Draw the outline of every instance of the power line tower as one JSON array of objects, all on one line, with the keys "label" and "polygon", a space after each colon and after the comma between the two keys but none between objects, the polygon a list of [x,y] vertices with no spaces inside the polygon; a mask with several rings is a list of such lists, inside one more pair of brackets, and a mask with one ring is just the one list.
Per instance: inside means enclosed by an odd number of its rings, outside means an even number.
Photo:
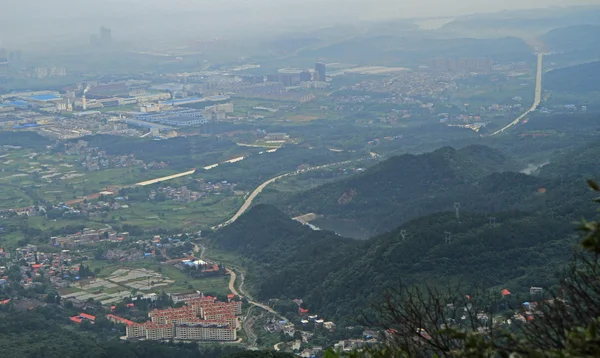
[{"label": "power line tower", "polygon": [[406,239],[407,231],[403,229],[400,232],[400,234],[402,238],[402,240],[405,240]]},{"label": "power line tower", "polygon": [[496,218],[494,217],[489,217],[489,226],[493,228],[496,226]]},{"label": "power line tower", "polygon": [[455,202],[454,205],[456,218],[459,223],[460,221],[460,212],[459,214],[460,208],[460,204],[459,202]]},{"label": "power line tower", "polygon": [[452,236],[451,232],[446,231],[444,234],[445,238],[445,244],[451,244],[452,242]]}]

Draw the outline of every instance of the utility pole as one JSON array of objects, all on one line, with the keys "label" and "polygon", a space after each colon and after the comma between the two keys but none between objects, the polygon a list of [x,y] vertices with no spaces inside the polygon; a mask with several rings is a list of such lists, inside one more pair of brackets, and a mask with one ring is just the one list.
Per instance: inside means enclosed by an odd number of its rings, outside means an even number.
[{"label": "utility pole", "polygon": [[460,217],[459,212],[460,208],[460,204],[459,202],[455,202],[454,205],[455,209],[455,213],[457,221],[460,222]]},{"label": "utility pole", "polygon": [[406,239],[407,231],[403,229],[400,232],[400,234],[402,238],[402,240],[405,240]]},{"label": "utility pole", "polygon": [[446,231],[444,234],[445,236],[445,244],[451,244],[452,242],[452,236],[451,232]]}]

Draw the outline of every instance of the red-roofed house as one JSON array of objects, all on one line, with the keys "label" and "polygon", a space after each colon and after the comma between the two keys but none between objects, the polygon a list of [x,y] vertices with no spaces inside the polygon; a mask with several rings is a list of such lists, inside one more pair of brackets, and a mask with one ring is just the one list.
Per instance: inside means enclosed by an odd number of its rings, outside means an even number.
[{"label": "red-roofed house", "polygon": [[135,324],[135,322],[129,320],[115,315],[109,314],[107,314],[106,317],[111,322],[124,324],[128,326],[131,326]]},{"label": "red-roofed house", "polygon": [[80,313],[79,317],[93,321],[95,321],[95,316],[84,313]]},{"label": "red-roofed house", "polygon": [[39,271],[39,270],[42,266],[42,264],[32,264],[31,266],[34,270],[35,272]]}]

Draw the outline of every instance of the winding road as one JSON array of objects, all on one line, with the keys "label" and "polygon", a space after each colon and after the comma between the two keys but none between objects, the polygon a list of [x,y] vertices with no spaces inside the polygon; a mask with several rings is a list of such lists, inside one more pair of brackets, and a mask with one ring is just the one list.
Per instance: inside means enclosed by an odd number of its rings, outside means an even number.
[{"label": "winding road", "polygon": [[542,86],[543,68],[543,53],[537,53],[537,62],[536,85],[535,90],[534,101],[531,107],[525,112],[520,116],[506,126],[491,134],[493,136],[502,133],[507,129],[517,124],[528,115],[532,112],[536,110],[539,105],[541,101]]},{"label": "winding road", "polygon": [[219,225],[218,228],[229,225],[238,219],[251,205],[254,200],[262,191],[266,187],[277,180],[283,177],[291,175],[287,173],[282,175],[272,178],[266,181],[256,188],[248,197],[240,208],[234,215],[234,216],[225,222]]},{"label": "winding road", "polygon": [[[321,165],[319,166],[310,167],[306,169],[300,170],[283,174],[270,179],[264,182],[255,189],[246,199],[243,204],[237,212],[228,220],[221,224],[220,224],[212,229],[218,229],[228,225],[234,222],[244,213],[249,209],[255,199],[267,186],[280,179],[284,177],[297,175],[303,173],[310,171],[315,170],[321,169],[333,166],[347,164],[353,162],[349,160],[345,161]],[[360,158],[353,161],[360,161],[366,159],[371,159],[370,158]]]}]

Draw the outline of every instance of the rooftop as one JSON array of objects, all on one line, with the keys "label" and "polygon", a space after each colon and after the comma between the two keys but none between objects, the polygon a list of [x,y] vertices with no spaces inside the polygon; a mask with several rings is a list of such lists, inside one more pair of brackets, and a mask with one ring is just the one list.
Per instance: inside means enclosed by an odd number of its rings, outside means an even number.
[{"label": "rooftop", "polygon": [[36,95],[30,96],[27,98],[37,101],[50,101],[59,99],[63,98],[59,95],[55,94],[46,94],[42,95]]}]

